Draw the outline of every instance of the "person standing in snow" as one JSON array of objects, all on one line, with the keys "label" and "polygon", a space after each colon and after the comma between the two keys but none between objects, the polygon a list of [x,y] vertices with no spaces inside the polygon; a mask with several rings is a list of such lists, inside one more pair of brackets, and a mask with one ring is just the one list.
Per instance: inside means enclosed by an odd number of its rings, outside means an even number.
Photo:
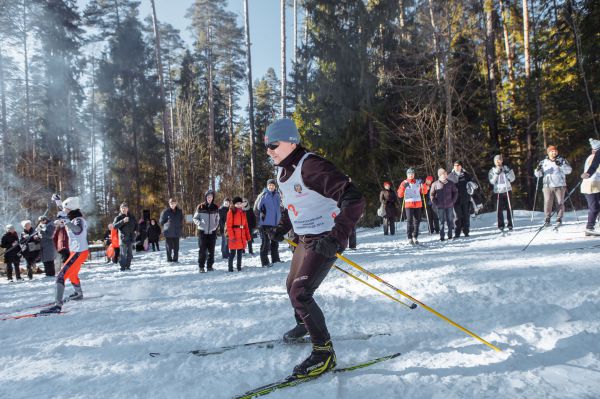
[{"label": "person standing in snow", "polygon": [[[261,240],[260,254],[262,267],[269,267],[280,261],[279,252],[279,243],[270,239],[268,234],[279,225],[281,217],[281,198],[277,188],[276,179],[268,179],[267,186],[257,198],[254,205],[254,209],[258,216],[258,222]],[[272,259],[269,262],[269,253]]]},{"label": "person standing in snow", "polygon": [[465,237],[468,237],[470,232],[470,205],[471,197],[467,188],[468,183],[472,181],[472,176],[468,173],[464,171],[461,161],[458,160],[454,162],[453,169],[448,176],[448,180],[453,182],[456,186],[458,191],[458,197],[454,205],[455,219],[454,223],[455,225],[455,238],[459,238],[461,233],[463,233]]},{"label": "person standing in snow", "polygon": [[600,236],[600,232],[595,230],[595,226],[598,216],[600,213],[600,162],[595,162],[600,158],[598,155],[600,152],[600,140],[589,139],[592,151],[586,160],[584,166],[584,173],[581,175],[582,181],[580,190],[584,195],[588,204],[588,219],[585,232],[585,236]]},{"label": "person standing in snow", "polygon": [[431,234],[440,232],[439,220],[438,215],[430,196],[431,191],[431,187],[434,180],[433,176],[427,176],[425,180],[425,184],[427,187],[427,194],[425,194],[425,209],[427,214],[427,218],[429,225],[429,230]]},{"label": "person standing in snow", "polygon": [[395,224],[396,220],[398,211],[397,207],[398,203],[397,196],[392,187],[391,183],[387,181],[383,183],[383,187],[384,187],[381,191],[379,196],[380,206],[382,210],[383,218],[383,229],[384,235],[395,235]]},{"label": "person standing in snow", "polygon": [[266,151],[278,168],[277,180],[281,192],[284,209],[280,223],[276,229],[271,232],[271,239],[281,242],[289,230],[293,228],[298,246],[294,251],[286,284],[296,320],[296,326],[284,334],[284,339],[293,341],[309,333],[313,347],[310,356],[294,368],[293,375],[300,377],[318,375],[334,367],[336,363],[336,358],[329,332],[326,325],[324,314],[314,299],[313,295],[329,272],[336,258],[336,253],[342,253],[348,243],[348,237],[364,210],[365,200],[363,196],[349,180],[347,176],[339,171],[332,163],[304,149],[300,144],[300,138],[294,121],[284,118],[276,121],[268,126],[265,136]]},{"label": "person standing in snow", "polygon": [[214,257],[217,235],[217,230],[219,227],[219,208],[214,202],[215,192],[209,189],[204,196],[204,201],[197,206],[196,211],[193,217],[193,221],[197,227],[199,253],[198,256],[199,272],[203,273],[206,271],[213,271]]},{"label": "person standing in snow", "polygon": [[445,241],[444,223],[448,229],[447,239],[452,239],[454,224],[454,204],[456,203],[458,196],[458,190],[455,184],[448,179],[448,174],[446,170],[441,167],[438,171],[438,180],[432,184],[430,192],[430,197],[434,206],[435,206],[439,220],[440,234],[440,240]]},{"label": "person standing in snow", "polygon": [[178,262],[179,246],[179,242],[182,235],[184,223],[184,218],[183,211],[178,206],[176,198],[169,198],[169,207],[163,210],[159,219],[159,224],[163,226],[163,232],[166,242],[166,246],[167,262]]},{"label": "person standing in snow", "polygon": [[407,233],[409,244],[413,245],[418,244],[419,229],[422,216],[422,210],[423,206],[422,195],[427,194],[428,188],[421,180],[415,180],[415,172],[413,168],[409,168],[407,171],[407,178],[400,185],[397,192],[399,198],[403,198],[407,221]]},{"label": "person standing in snow", "polygon": [[148,227],[148,241],[152,248],[152,251],[160,251],[160,247],[159,244],[160,240],[160,236],[162,231],[159,225],[156,220],[152,218]]},{"label": "person standing in snow", "polygon": [[22,280],[20,271],[21,248],[19,245],[19,237],[14,226],[9,224],[10,225],[6,225],[6,233],[1,237],[0,246],[5,249],[3,262],[6,264],[6,271],[7,279],[11,282],[13,281],[12,274],[13,266],[14,268],[17,281]]},{"label": "person standing in snow", "polygon": [[33,274],[41,248],[40,239],[37,233],[33,228],[30,220],[25,220],[21,222],[23,229],[20,238],[20,243],[22,247],[22,254],[26,261],[27,275],[29,280],[33,279]]},{"label": "person standing in snow", "polygon": [[120,206],[120,213],[115,218],[113,222],[113,227],[119,230],[120,254],[119,262],[121,271],[130,270],[131,263],[133,258],[133,248],[136,236],[137,223],[137,219],[129,210],[128,203],[122,203]]},{"label": "person standing in snow", "polygon": [[237,256],[237,271],[241,271],[242,265],[242,254],[246,246],[246,244],[251,238],[245,211],[243,209],[243,201],[241,197],[234,197],[232,201],[232,205],[227,215],[226,222],[228,238],[229,257],[228,260],[228,271],[233,273],[233,261]]},{"label": "person standing in snow", "polygon": [[565,195],[567,190],[566,175],[570,174],[572,169],[568,162],[563,158],[558,156],[558,151],[555,145],[547,147],[547,157],[539,163],[533,175],[538,178],[543,178],[543,186],[545,222],[544,223],[547,227],[551,222],[552,209],[555,199],[558,207],[556,223],[557,227],[561,225],[565,207],[564,204]]},{"label": "person standing in snow", "polygon": [[55,266],[54,261],[56,257],[56,252],[52,238],[54,233],[55,227],[46,216],[40,216],[38,219],[38,225],[36,229],[37,233],[40,237],[41,251],[41,261],[43,262],[44,266],[45,275],[49,277],[55,276]]},{"label": "person standing in snow", "polygon": [[247,244],[248,248],[248,253],[252,255],[253,254],[253,250],[252,246],[255,235],[255,231],[257,226],[256,216],[253,209],[249,204],[248,198],[243,198],[243,209],[246,214],[246,216],[250,233],[250,239]]},{"label": "person standing in snow", "polygon": [[228,239],[227,241],[226,222],[227,216],[231,203],[231,198],[225,198],[221,206],[218,210],[219,218],[219,231],[221,235],[221,254],[223,259],[229,259]]},{"label": "person standing in snow", "polygon": [[69,240],[70,256],[61,268],[56,278],[56,286],[55,305],[41,311],[41,313],[57,313],[61,311],[63,303],[63,298],[66,279],[70,280],[75,292],[68,297],[72,300],[79,300],[83,299],[83,294],[80,281],[78,275],[81,267],[89,256],[87,236],[87,224],[80,210],[80,201],[79,197],[70,197],[65,200],[62,205],[63,209],[67,214],[68,221],[60,220],[54,221],[58,225],[65,225]]},{"label": "person standing in snow", "polygon": [[507,218],[507,224],[508,230],[512,230],[513,228],[512,212],[510,200],[510,196],[512,191],[511,183],[515,181],[515,175],[513,170],[507,166],[503,164],[503,156],[499,154],[494,157],[494,162],[495,166],[491,168],[488,174],[489,181],[493,186],[494,193],[497,197],[497,226],[499,230],[503,231],[505,226],[503,211],[506,210]]}]

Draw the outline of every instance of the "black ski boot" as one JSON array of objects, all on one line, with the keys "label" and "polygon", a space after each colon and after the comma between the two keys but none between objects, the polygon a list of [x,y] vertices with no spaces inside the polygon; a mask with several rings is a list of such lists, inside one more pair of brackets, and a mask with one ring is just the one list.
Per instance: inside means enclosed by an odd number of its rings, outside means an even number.
[{"label": "black ski boot", "polygon": [[69,300],[81,300],[83,299],[83,295],[82,292],[75,292],[71,294],[70,293],[69,298],[68,296]]},{"label": "black ski boot", "polygon": [[295,327],[283,334],[283,340],[286,342],[293,342],[300,339],[308,334],[308,332],[304,324],[300,323],[295,326]]},{"label": "black ski boot", "polygon": [[551,222],[551,219],[547,217],[544,222],[544,227],[546,227],[550,226]]},{"label": "black ski boot", "polygon": [[60,305],[55,305],[41,310],[39,313],[43,314],[52,313],[60,313],[62,308]]},{"label": "black ski boot", "polygon": [[336,366],[336,356],[331,341],[327,341],[324,345],[313,344],[313,348],[309,357],[300,364],[295,367],[293,371],[293,376],[300,378],[314,377],[324,373],[332,369]]}]

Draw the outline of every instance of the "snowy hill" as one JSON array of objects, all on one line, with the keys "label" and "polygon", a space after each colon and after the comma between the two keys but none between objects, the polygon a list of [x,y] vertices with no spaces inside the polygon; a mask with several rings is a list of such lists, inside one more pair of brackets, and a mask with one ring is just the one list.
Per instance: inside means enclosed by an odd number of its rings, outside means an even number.
[{"label": "snowy hill", "polygon": [[[560,231],[543,230],[526,252],[521,251],[543,219],[540,213],[531,225],[529,212],[517,211],[515,231],[503,238],[495,231],[495,215],[487,214],[473,221],[471,237],[443,243],[426,233],[419,238],[426,247],[407,247],[404,223],[396,236],[383,236],[380,229],[359,229],[358,249],[344,255],[504,350],[498,353],[421,308],[410,310],[333,269],[315,296],[325,312],[340,366],[401,351],[400,357],[366,369],[335,375],[326,375],[315,381],[270,394],[272,398],[600,398],[600,273],[598,239],[583,237],[584,223],[577,224],[571,213]],[[286,376],[309,353],[309,345],[242,348],[200,358],[184,352],[278,338],[295,322],[284,286],[292,252],[282,250],[283,263],[269,269],[260,268],[260,258],[245,256],[242,273],[228,273],[219,255],[215,273],[198,274],[196,239],[183,241],[179,265],[166,263],[164,252],[136,255],[130,272],[119,272],[117,266],[96,261],[85,265],[80,275],[86,300],[64,305],[65,314],[38,318],[1,321],[0,398],[229,398]],[[0,284],[0,312],[12,314],[14,310],[53,300],[54,280],[36,276],[32,282]],[[366,340],[337,340],[361,333],[389,333]],[[160,357],[150,357],[148,352],[163,352]]]}]

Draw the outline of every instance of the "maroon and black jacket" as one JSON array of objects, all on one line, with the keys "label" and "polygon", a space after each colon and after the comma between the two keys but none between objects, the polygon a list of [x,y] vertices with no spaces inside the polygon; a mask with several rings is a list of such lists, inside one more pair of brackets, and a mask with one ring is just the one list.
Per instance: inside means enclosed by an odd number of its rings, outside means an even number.
[{"label": "maroon and black jacket", "polygon": [[[356,225],[364,210],[366,202],[364,197],[347,176],[340,171],[330,162],[312,153],[304,160],[301,175],[306,187],[326,197],[336,201],[340,212],[335,218],[335,224],[330,235],[336,238],[341,247],[345,249],[348,243],[348,239],[353,229]],[[284,168],[280,179],[284,182],[290,178],[301,159],[308,151],[299,145],[292,153],[276,166]],[[280,225],[289,231],[292,227],[287,210],[283,210]]]}]

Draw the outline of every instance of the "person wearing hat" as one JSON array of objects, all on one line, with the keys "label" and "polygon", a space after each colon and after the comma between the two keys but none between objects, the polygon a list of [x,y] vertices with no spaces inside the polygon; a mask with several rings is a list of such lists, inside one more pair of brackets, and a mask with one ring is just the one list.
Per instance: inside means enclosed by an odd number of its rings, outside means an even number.
[{"label": "person wearing hat", "polygon": [[473,180],[471,175],[464,170],[461,160],[456,160],[453,165],[453,169],[448,175],[448,180],[453,182],[456,186],[458,191],[458,196],[454,205],[454,210],[455,216],[454,223],[455,227],[454,238],[459,238],[462,232],[466,238],[468,237],[470,232],[470,205],[471,197],[468,190],[468,183]]},{"label": "person wearing hat", "polygon": [[398,198],[395,192],[392,188],[392,184],[387,181],[383,183],[383,188],[380,192],[379,199],[382,211],[383,225],[383,231],[384,235],[395,235],[395,223],[398,216]]},{"label": "person wearing hat", "polygon": [[237,271],[241,271],[242,263],[242,255],[248,241],[250,241],[251,237],[245,211],[243,209],[243,199],[240,197],[234,197],[232,201],[232,205],[227,215],[226,223],[228,235],[228,246],[229,250],[228,267],[228,272],[233,272],[233,261],[237,256]]},{"label": "person wearing hat", "polygon": [[179,242],[182,235],[184,223],[184,215],[182,209],[178,207],[177,199],[173,198],[170,198],[168,207],[162,211],[159,220],[159,224],[163,226],[163,233],[166,243],[167,262],[178,262]]},{"label": "person wearing hat", "polygon": [[65,227],[68,235],[69,240],[70,256],[62,266],[56,277],[56,288],[55,305],[41,311],[41,313],[59,313],[62,308],[66,280],[70,280],[75,292],[68,297],[72,300],[79,300],[83,299],[83,294],[80,281],[78,274],[82,265],[87,259],[89,255],[87,236],[87,224],[80,210],[80,197],[70,197],[62,202],[62,207],[67,216],[67,221],[60,219],[54,222]]},{"label": "person wearing hat", "polygon": [[228,197],[223,200],[223,202],[218,210],[219,216],[219,233],[221,236],[221,254],[223,259],[229,259],[229,251],[227,241],[226,223],[227,215],[229,211],[231,204],[231,198]]},{"label": "person wearing hat", "polygon": [[551,221],[552,210],[555,200],[558,207],[556,225],[558,227],[562,224],[562,220],[564,213],[564,200],[567,189],[566,176],[571,173],[572,169],[568,162],[563,158],[558,156],[558,151],[556,146],[551,145],[547,149],[547,156],[538,165],[534,173],[534,177],[543,179],[544,210],[545,216],[545,226],[550,225]]},{"label": "person wearing hat", "polygon": [[595,226],[597,218],[600,213],[600,155],[600,140],[590,139],[591,153],[586,160],[584,166],[584,173],[581,175],[582,181],[580,190],[584,195],[588,204],[588,219],[585,232],[585,236],[600,236],[600,231],[595,231]]},{"label": "person wearing hat", "polygon": [[418,244],[418,238],[423,205],[423,195],[427,194],[429,188],[420,180],[415,180],[415,171],[412,167],[407,170],[407,177],[400,185],[397,191],[398,198],[403,198],[404,204],[404,208],[406,213],[408,242],[412,245]]},{"label": "person wearing hat", "polygon": [[25,220],[21,222],[23,230],[20,236],[20,244],[22,247],[22,255],[26,261],[27,275],[29,280],[33,279],[33,273],[36,267],[37,260],[41,251],[40,237],[34,229],[30,220]]},{"label": "person wearing hat", "polygon": [[431,200],[437,211],[440,225],[440,241],[443,241],[447,238],[445,237],[444,224],[448,227],[447,239],[452,239],[454,227],[454,213],[453,209],[458,197],[458,190],[455,184],[448,179],[448,174],[446,170],[441,167],[438,171],[438,180],[432,184],[430,192]]},{"label": "person wearing hat", "polygon": [[[258,218],[258,223],[261,240],[260,256],[262,267],[269,267],[278,262],[281,262],[279,254],[279,243],[270,239],[269,235],[278,225],[281,219],[281,197],[277,189],[276,179],[269,179],[265,188],[262,193],[258,196],[254,204],[254,210]],[[272,259],[269,262],[269,253]]]},{"label": "person wearing hat", "polygon": [[244,197],[243,200],[243,209],[246,214],[246,216],[251,239],[247,242],[248,252],[251,255],[253,255],[253,246],[252,246],[254,238],[256,238],[257,223],[256,216],[252,207],[248,199]]},{"label": "person wearing hat", "polygon": [[440,232],[440,228],[438,215],[430,196],[431,192],[431,188],[434,180],[433,176],[427,176],[425,180],[425,184],[427,187],[427,194],[425,194],[425,206],[426,214],[429,225],[429,231],[431,234]]},{"label": "person wearing hat", "polygon": [[133,258],[133,247],[135,242],[137,227],[138,229],[137,219],[130,211],[127,203],[123,202],[120,206],[120,213],[115,218],[113,222],[113,227],[119,231],[120,250],[119,257],[120,270],[123,271],[130,270],[131,263]]},{"label": "person wearing hat", "polygon": [[6,274],[9,282],[13,282],[12,272],[14,267],[14,269],[17,281],[22,280],[20,270],[21,248],[19,244],[19,237],[13,225],[9,224],[6,227],[6,231],[0,241],[0,247],[4,248],[3,260],[6,265]]},{"label": "person wearing hat", "polygon": [[276,121],[268,126],[265,136],[267,153],[278,168],[277,181],[281,192],[284,209],[279,225],[271,234],[272,239],[282,242],[288,230],[293,229],[298,245],[294,251],[286,284],[288,294],[293,307],[296,326],[284,334],[284,341],[294,341],[309,333],[312,344],[312,351],[309,357],[295,367],[292,374],[300,378],[318,375],[335,367],[336,358],[324,314],[314,298],[314,294],[331,269],[336,259],[336,253],[342,253],[348,244],[350,234],[364,210],[366,200],[345,174],[340,171],[330,162],[304,149],[300,144],[300,138],[294,121],[284,118]]},{"label": "person wearing hat", "polygon": [[204,196],[204,201],[197,206],[196,211],[193,217],[193,221],[197,227],[198,243],[199,251],[198,256],[199,272],[204,274],[205,270],[213,271],[214,258],[217,235],[217,230],[219,226],[219,208],[214,202],[215,194],[213,190],[209,189]]},{"label": "person wearing hat", "polygon": [[53,223],[50,223],[49,217],[43,216],[38,217],[38,225],[36,229],[37,232],[40,237],[41,251],[41,260],[44,266],[44,271],[46,276],[55,276],[55,266],[54,261],[56,257],[56,252],[53,241],[53,237],[55,228]]},{"label": "person wearing hat", "polygon": [[503,164],[503,156],[499,154],[494,157],[494,167],[491,168],[488,174],[489,183],[493,185],[494,194],[497,196],[497,226],[500,231],[504,231],[505,224],[503,212],[506,210],[507,218],[507,224],[508,230],[513,230],[512,209],[510,198],[510,194],[512,190],[511,183],[515,181],[515,175],[513,170],[507,166]]}]

